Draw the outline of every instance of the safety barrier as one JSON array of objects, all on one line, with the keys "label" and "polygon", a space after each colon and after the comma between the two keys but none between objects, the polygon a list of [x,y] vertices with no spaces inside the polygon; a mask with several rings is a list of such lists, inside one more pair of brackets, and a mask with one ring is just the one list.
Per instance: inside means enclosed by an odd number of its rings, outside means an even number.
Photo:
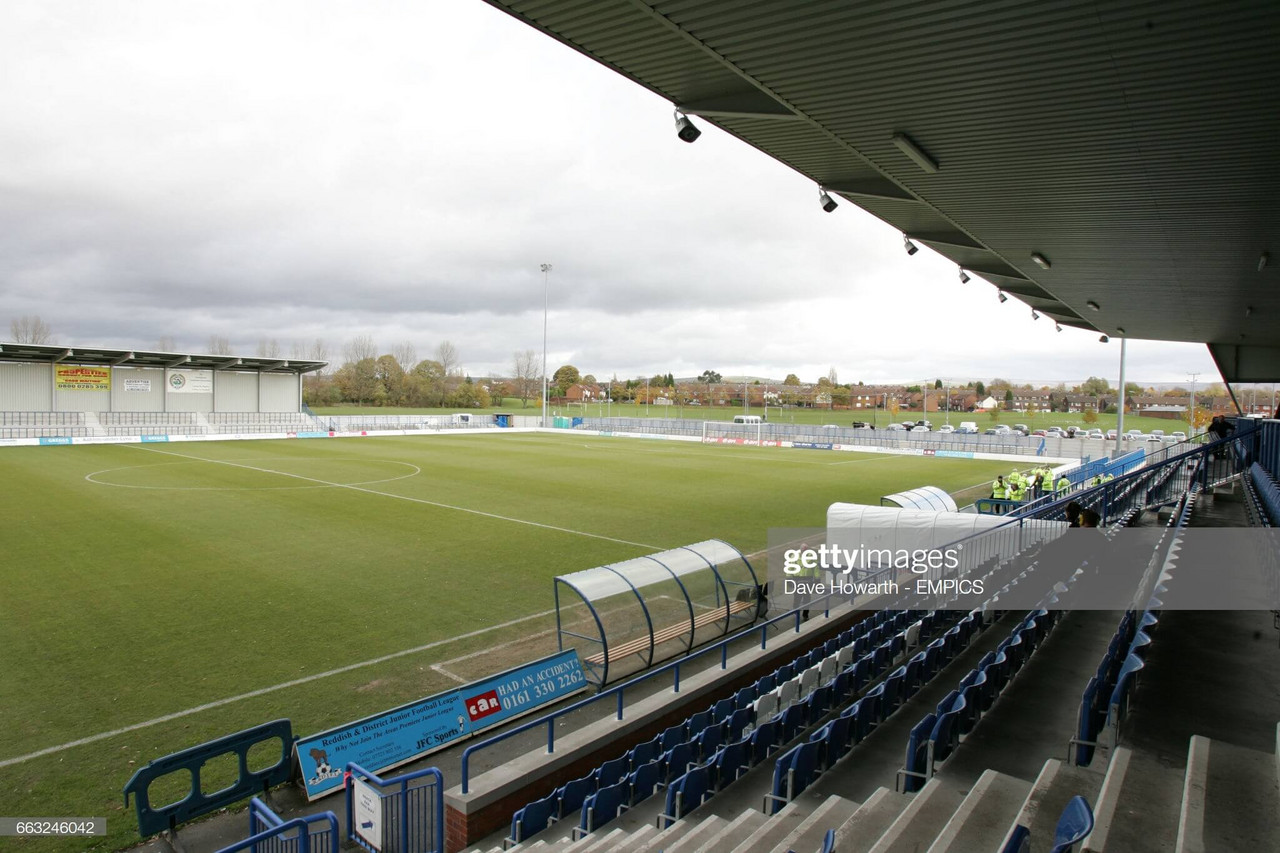
[{"label": "safety barrier", "polygon": [[[554,753],[556,721],[578,710],[610,697],[616,697],[617,703],[616,719],[624,720],[625,691],[649,680],[670,673],[673,677],[672,691],[679,693],[681,667],[714,653],[719,653],[721,670],[728,669],[728,645],[759,633],[761,650],[767,649],[770,628],[787,623],[794,623],[794,632],[800,632],[803,621],[802,611],[806,609],[812,614],[822,613],[825,618],[829,618],[832,599],[840,600],[842,596],[834,593],[815,599],[804,608],[796,609],[706,646],[679,659],[638,676],[566,707],[510,729],[466,748],[461,758],[461,794],[469,794],[469,772],[471,756],[475,753],[540,726],[547,728],[547,753]],[[873,575],[866,580],[874,583],[881,575]]]},{"label": "safety barrier", "polygon": [[338,853],[340,844],[337,816],[330,810],[285,821],[255,796],[250,802],[249,812],[250,824],[249,837],[222,849],[216,853],[235,853],[246,850],[256,853]]},{"label": "safety barrier", "polygon": [[[127,809],[130,796],[134,797],[140,836],[145,837],[167,830],[172,832],[181,824],[288,781],[291,768],[291,752],[294,741],[290,720],[281,719],[214,740],[152,761],[135,772],[123,789]],[[187,797],[164,806],[153,807],[148,789],[154,781],[169,774],[189,771],[191,784]],[[238,765],[238,778],[234,784],[209,793],[201,788],[201,768],[222,755],[235,755]],[[254,746],[274,739],[280,740],[280,750],[276,762],[260,770],[250,770],[248,753]]]},{"label": "safety barrier", "polygon": [[353,763],[346,765],[347,781],[345,796],[348,841],[375,853],[444,853],[443,776],[437,768],[429,768],[385,780]]}]

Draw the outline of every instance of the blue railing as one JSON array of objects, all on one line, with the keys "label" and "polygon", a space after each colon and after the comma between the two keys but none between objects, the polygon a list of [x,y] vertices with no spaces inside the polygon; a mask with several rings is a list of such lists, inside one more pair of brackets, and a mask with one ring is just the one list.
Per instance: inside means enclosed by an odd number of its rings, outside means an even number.
[{"label": "blue railing", "polygon": [[788,622],[794,622],[794,633],[799,633],[803,620],[801,611],[812,612],[822,611],[825,618],[830,616],[830,602],[836,595],[830,594],[814,600],[804,606],[732,635],[690,653],[686,656],[657,668],[561,709],[506,731],[466,748],[461,758],[461,794],[469,794],[470,760],[473,754],[540,726],[547,727],[547,753],[554,753],[555,723],[560,718],[612,696],[617,698],[616,720],[624,720],[625,690],[669,672],[673,674],[673,692],[679,693],[681,667],[716,652],[720,653],[720,670],[728,669],[728,646],[758,632],[760,636],[760,649],[767,649],[769,629],[773,626]]},{"label": "blue railing", "polygon": [[339,829],[336,815],[329,811],[284,821],[261,800],[255,797],[250,800],[249,815],[249,837],[221,849],[216,853],[235,853],[246,850],[257,853],[339,853]]},{"label": "blue railing", "polygon": [[346,784],[345,796],[348,841],[375,853],[444,853],[443,774],[436,768],[428,768],[385,780],[351,762],[346,768],[349,779],[366,781],[377,789],[383,835],[381,847],[375,847],[361,837],[355,816],[354,784]]}]

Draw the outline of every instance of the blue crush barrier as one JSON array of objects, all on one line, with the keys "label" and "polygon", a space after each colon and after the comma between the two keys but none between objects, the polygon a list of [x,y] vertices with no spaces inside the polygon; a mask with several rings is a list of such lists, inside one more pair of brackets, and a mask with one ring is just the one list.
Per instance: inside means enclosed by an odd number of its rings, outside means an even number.
[{"label": "blue crush barrier", "polygon": [[[127,809],[130,795],[134,797],[140,836],[145,837],[167,830],[172,831],[180,824],[209,813],[288,781],[291,769],[291,756],[294,740],[290,720],[281,719],[214,740],[155,760],[135,772],[123,789]],[[152,807],[148,790],[154,779],[185,770],[191,774],[191,788],[185,798],[160,807]],[[210,793],[202,791],[200,772],[204,764],[221,756],[231,754],[238,758],[238,778],[234,784]],[[257,771],[249,769],[248,753],[254,746],[273,739],[280,740],[280,752],[274,764]]]},{"label": "blue crush barrier", "polygon": [[345,796],[348,841],[376,853],[444,853],[444,833],[443,774],[436,768],[428,768],[387,779],[383,779],[354,763],[347,763],[346,768],[348,779]]},{"label": "blue crush barrier", "polygon": [[334,853],[339,852],[339,829],[336,815],[329,811],[285,821],[255,796],[249,803],[250,833],[248,838],[221,849],[216,853],[235,853],[246,850],[256,853]]}]

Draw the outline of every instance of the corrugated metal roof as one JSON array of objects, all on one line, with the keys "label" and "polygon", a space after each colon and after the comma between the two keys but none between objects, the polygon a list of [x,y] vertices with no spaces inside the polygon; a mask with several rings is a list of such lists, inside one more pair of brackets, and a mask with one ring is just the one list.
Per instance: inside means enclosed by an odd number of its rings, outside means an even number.
[{"label": "corrugated metal roof", "polygon": [[[780,160],[1059,321],[1131,337],[1206,342],[1229,380],[1275,378],[1280,371],[1280,297],[1275,261],[1259,272],[1260,255],[1272,251],[1280,216],[1280,174],[1274,154],[1280,134],[1280,2],[1000,2],[737,2],[733,0],[540,0],[486,0]],[[926,173],[894,144],[893,134],[905,133],[940,166]],[[1051,260],[1047,271],[1030,261],[1034,251]]]},{"label": "corrugated metal roof", "polygon": [[0,343],[0,362],[59,363],[103,366],[204,369],[301,374],[319,370],[327,366],[327,362],[306,360],[224,355],[153,352],[137,350],[124,350],[96,347],[68,347],[53,345],[14,343]]}]

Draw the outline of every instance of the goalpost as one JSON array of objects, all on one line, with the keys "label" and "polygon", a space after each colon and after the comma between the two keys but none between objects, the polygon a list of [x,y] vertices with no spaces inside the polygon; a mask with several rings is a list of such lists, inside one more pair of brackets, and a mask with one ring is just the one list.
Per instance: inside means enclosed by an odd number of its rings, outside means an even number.
[{"label": "goalpost", "polygon": [[738,423],[722,421],[702,421],[702,442],[716,444],[732,444],[756,446],[761,446],[765,424],[762,420],[751,416],[754,420],[744,423]]}]

